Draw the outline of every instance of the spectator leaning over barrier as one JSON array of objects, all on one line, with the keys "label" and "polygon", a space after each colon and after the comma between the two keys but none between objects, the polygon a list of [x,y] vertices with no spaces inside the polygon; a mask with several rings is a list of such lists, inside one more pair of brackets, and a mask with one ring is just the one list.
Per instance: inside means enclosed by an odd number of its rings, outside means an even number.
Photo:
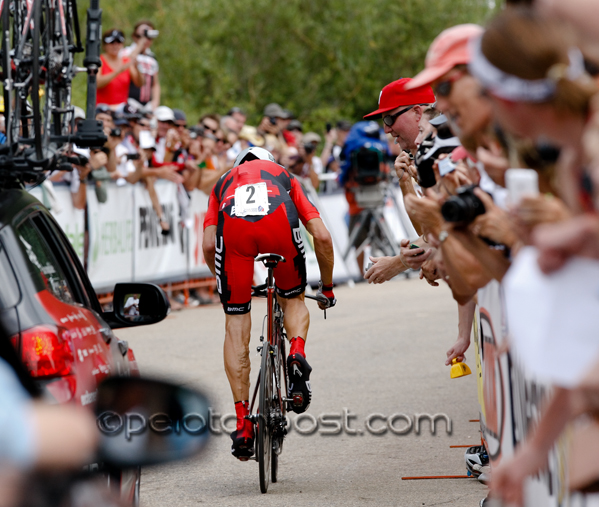
[{"label": "spectator leaning over barrier", "polygon": [[112,29],[104,32],[102,39],[104,52],[100,56],[102,63],[97,79],[97,104],[103,103],[113,107],[128,101],[130,83],[132,82],[138,86],[142,85],[142,78],[135,64],[136,59],[140,53],[144,51],[149,43],[147,38],[142,38],[134,50],[126,57],[121,56],[121,52],[125,38],[123,32],[117,29]]},{"label": "spectator leaning over barrier", "polygon": [[[431,86],[423,86],[407,91],[406,86],[412,79],[403,78],[386,85],[379,96],[379,108],[363,118],[372,118],[382,115],[385,133],[391,134],[402,149],[402,153],[396,158],[395,169],[400,181],[400,187],[404,196],[415,193],[411,175],[416,174],[412,158],[417,148],[415,142],[419,132],[418,125],[424,110],[436,101]],[[412,256],[407,247],[396,256],[371,257],[372,267],[366,271],[364,277],[371,283],[382,283],[389,280],[398,274],[408,269],[408,265],[401,259],[404,254]],[[418,234],[423,232],[418,222],[412,221]],[[415,243],[421,246],[425,245],[422,239],[420,243]]]},{"label": "spectator leaning over barrier", "polygon": [[[588,184],[596,170],[595,157],[598,135],[595,124],[597,87],[586,71],[583,55],[559,21],[544,18],[530,9],[513,9],[505,11],[490,23],[485,33],[472,43],[472,57],[469,67],[471,73],[478,78],[501,125],[514,134],[533,139],[547,141],[562,149],[557,171],[558,190],[576,217],[538,226],[532,232],[532,244],[539,247],[538,264],[545,272],[557,271],[573,254],[599,259],[596,242],[599,223],[593,185]],[[565,386],[558,381],[546,403],[541,417],[511,459],[503,460],[492,473],[491,493],[514,505],[523,505],[523,479],[544,467],[549,451],[567,423],[583,413],[596,417],[598,388],[596,363],[581,384]],[[570,456],[570,480],[576,489],[595,484],[599,474],[592,468],[596,462],[596,452],[587,452],[586,467],[573,466],[579,455]],[[576,351],[573,337],[566,333],[561,344],[553,345],[559,361],[564,353],[578,355],[586,351]],[[519,322],[540,304],[539,315],[543,315],[546,303],[521,299]],[[590,282],[586,278],[568,283],[568,294],[564,299],[572,298]],[[567,326],[578,318],[565,312],[551,321],[554,326]],[[579,449],[579,454],[596,447],[597,435],[590,432]],[[515,332],[515,321],[511,321],[512,345],[518,350],[518,342],[530,338]],[[518,288],[508,282],[506,289],[508,310],[511,304],[508,296],[518,293]],[[534,285],[534,280],[526,279],[517,281],[521,285]],[[594,285],[591,265],[585,264]],[[512,307],[510,320],[517,311]]]},{"label": "spectator leaning over barrier", "polygon": [[160,105],[161,95],[161,89],[159,79],[159,66],[154,54],[150,49],[154,39],[158,36],[158,32],[152,22],[148,21],[139,21],[135,26],[132,35],[133,43],[129,46],[123,49],[122,56],[130,58],[138,44],[145,44],[145,50],[138,54],[136,61],[137,68],[143,81],[140,87],[133,82],[130,84],[128,96],[136,100],[143,105],[150,105],[151,110],[155,110]]}]

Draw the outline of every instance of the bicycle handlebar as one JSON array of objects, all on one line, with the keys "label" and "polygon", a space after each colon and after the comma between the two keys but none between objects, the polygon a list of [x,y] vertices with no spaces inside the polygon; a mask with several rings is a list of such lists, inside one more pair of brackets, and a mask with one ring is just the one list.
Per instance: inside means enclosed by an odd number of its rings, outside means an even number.
[{"label": "bicycle handlebar", "polygon": [[[265,297],[268,295],[266,294],[267,284],[265,283],[258,286],[252,286],[252,297]],[[323,304],[325,304],[328,309],[330,303],[329,299],[321,293],[315,294],[317,295],[305,294],[305,298],[311,299]]]}]

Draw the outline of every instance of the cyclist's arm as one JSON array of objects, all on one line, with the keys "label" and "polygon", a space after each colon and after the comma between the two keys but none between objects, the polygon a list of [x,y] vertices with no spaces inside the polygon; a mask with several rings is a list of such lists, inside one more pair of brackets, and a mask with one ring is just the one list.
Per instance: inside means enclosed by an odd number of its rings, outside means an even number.
[{"label": "cyclist's arm", "polygon": [[321,218],[313,218],[306,223],[306,228],[313,237],[315,251],[320,271],[322,281],[325,286],[329,286],[333,284],[333,276],[334,254],[332,238]]},{"label": "cyclist's arm", "polygon": [[202,246],[204,258],[209,268],[213,275],[215,275],[215,254],[216,252],[215,243],[217,225],[209,225],[204,229],[203,242]]}]

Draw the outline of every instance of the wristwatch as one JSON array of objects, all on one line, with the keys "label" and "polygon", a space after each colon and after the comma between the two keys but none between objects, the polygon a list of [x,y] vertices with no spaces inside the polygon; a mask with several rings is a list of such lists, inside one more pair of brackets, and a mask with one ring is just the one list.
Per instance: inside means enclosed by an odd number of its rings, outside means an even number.
[{"label": "wristwatch", "polygon": [[449,233],[445,230],[444,230],[440,232],[438,238],[440,243],[442,243],[449,237]]}]

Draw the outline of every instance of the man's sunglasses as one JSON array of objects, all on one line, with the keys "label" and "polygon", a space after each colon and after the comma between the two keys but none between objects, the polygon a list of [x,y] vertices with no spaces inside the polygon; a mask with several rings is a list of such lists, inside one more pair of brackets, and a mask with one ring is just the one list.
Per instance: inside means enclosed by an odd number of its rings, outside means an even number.
[{"label": "man's sunglasses", "polygon": [[392,127],[398,117],[412,109],[414,106],[412,105],[407,108],[402,110],[395,114],[391,115],[387,115],[383,117],[383,122],[386,126],[391,127]]},{"label": "man's sunglasses", "polygon": [[202,127],[203,126],[205,130],[208,130],[214,133],[215,135],[218,129],[213,129],[206,125],[207,124],[202,123]]}]

